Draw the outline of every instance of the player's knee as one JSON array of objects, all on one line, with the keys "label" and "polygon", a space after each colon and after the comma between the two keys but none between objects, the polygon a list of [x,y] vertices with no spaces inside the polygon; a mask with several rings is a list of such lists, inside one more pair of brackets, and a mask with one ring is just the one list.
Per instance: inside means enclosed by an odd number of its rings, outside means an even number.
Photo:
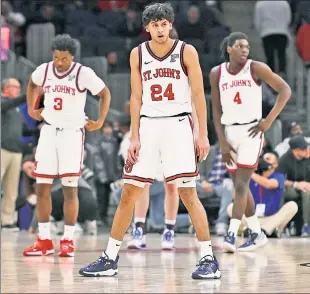
[{"label": "player's knee", "polygon": [[78,183],[79,177],[77,176],[73,176],[71,177],[65,177],[61,179],[62,186],[67,187],[78,187]]},{"label": "player's knee", "polygon": [[136,185],[125,184],[123,188],[122,194],[121,196],[120,205],[126,205],[131,203],[135,203],[138,198],[141,194],[143,189],[142,187],[134,186]]},{"label": "player's knee", "polygon": [[246,194],[248,187],[248,181],[240,180],[236,180],[235,189],[235,196],[238,197],[244,197],[248,196]]},{"label": "player's knee", "polygon": [[51,178],[41,178],[37,177],[36,180],[36,184],[47,184],[51,185],[53,184],[53,180],[55,179]]},{"label": "player's knee", "polygon": [[188,210],[189,209],[193,206],[198,199],[197,195],[196,190],[195,188],[181,187],[179,188],[178,189],[179,193],[182,200],[182,201]]}]

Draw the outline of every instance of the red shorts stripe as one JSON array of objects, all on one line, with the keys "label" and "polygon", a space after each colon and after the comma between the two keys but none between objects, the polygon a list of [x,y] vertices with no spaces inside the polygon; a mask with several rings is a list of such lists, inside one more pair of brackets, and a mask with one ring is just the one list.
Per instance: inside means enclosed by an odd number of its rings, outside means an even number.
[{"label": "red shorts stripe", "polygon": [[146,183],[145,182],[153,184],[154,182],[154,180],[150,178],[146,178],[135,176],[127,175],[123,174],[123,179],[129,179],[141,182],[142,182]]}]

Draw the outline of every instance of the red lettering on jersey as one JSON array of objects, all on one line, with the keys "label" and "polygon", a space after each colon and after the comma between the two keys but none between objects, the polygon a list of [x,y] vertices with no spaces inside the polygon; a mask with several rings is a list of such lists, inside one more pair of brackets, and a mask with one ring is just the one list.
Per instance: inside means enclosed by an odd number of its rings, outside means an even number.
[{"label": "red lettering on jersey", "polygon": [[251,80],[233,80],[229,86],[228,83],[222,83],[221,85],[222,91],[225,91],[232,88],[239,87],[252,87],[252,85]]},{"label": "red lettering on jersey", "polygon": [[[75,96],[76,90],[75,88],[70,87],[62,85],[54,85],[54,88],[52,88],[52,92],[63,93],[68,94],[70,95]],[[45,86],[44,89],[44,93],[50,93],[50,90],[51,86]]]},{"label": "red lettering on jersey", "polygon": [[170,68],[158,68],[152,71],[150,70],[148,70],[142,73],[144,81],[147,81],[152,79],[152,77],[156,79],[157,78],[165,78],[180,79],[180,70],[178,70]]},{"label": "red lettering on jersey", "polygon": [[148,71],[143,72],[144,81],[148,81],[148,80],[152,79],[151,76],[151,70],[146,70]]}]

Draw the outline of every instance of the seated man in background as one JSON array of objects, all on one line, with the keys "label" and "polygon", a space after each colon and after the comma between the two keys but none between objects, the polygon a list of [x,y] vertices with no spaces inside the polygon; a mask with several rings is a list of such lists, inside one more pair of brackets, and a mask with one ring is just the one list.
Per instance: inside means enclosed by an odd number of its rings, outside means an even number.
[{"label": "seated man in background", "polygon": [[304,237],[310,236],[310,231],[309,227],[310,223],[310,144],[303,135],[297,135],[292,137],[289,143],[290,149],[280,158],[278,170],[287,175],[286,176],[284,198],[287,201],[292,200],[298,202],[301,198],[302,216],[303,220],[300,220],[303,224],[299,224],[299,220],[300,219],[296,219],[296,227],[297,235],[301,235]]},{"label": "seated man in background", "polygon": [[[285,176],[283,173],[276,171],[278,164],[278,157],[273,153],[266,153],[260,158],[256,172],[252,174],[252,178],[250,181],[250,190],[253,196],[255,203],[256,214],[259,218],[260,224],[263,231],[270,237],[274,232],[278,238],[281,236],[283,230],[297,212],[298,208],[296,203],[292,201],[286,203],[281,207],[282,198],[285,185]],[[227,210],[230,217],[232,216],[232,212],[233,204],[231,204]],[[246,227],[246,221],[243,216],[242,225]]]},{"label": "seated man in background", "polygon": [[[291,121],[288,127],[288,137],[287,137],[280,143],[275,147],[275,150],[279,156],[280,157],[287,152],[290,148],[289,142],[293,136],[300,135],[304,134],[303,133],[303,131],[301,125],[295,121]],[[304,139],[310,144],[310,137]]]}]

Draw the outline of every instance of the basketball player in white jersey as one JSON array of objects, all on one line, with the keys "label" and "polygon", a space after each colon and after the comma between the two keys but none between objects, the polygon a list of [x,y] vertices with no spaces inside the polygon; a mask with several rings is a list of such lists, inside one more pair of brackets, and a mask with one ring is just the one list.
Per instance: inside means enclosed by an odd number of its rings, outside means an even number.
[{"label": "basketball player in white jersey", "polygon": [[[213,255],[206,213],[198,198],[196,190],[196,178],[198,174],[197,159],[202,160],[206,157],[209,150],[209,145],[206,126],[207,116],[202,74],[197,53],[195,49],[181,41],[170,39],[169,34],[174,18],[174,11],[169,3],[156,3],[147,6],[143,13],[142,18],[146,31],[150,33],[152,40],[144,43],[133,49],[130,56],[131,74],[131,96],[130,103],[132,136],[123,176],[125,183],[121,199],[115,215],[107,248],[96,261],[80,269],[79,273],[84,276],[112,276],[118,274],[118,254],[124,235],[131,222],[135,203],[139,197],[146,183],[153,183],[158,167],[158,162],[161,162],[166,183],[176,183],[180,197],[188,211],[200,242],[201,258],[197,269],[191,276],[195,279],[209,279],[220,278],[221,274],[217,260]],[[192,110],[191,103],[192,98],[196,108],[199,125],[199,133],[196,143],[193,135],[191,114]]]},{"label": "basketball player in white jersey", "polygon": [[[35,169],[33,174],[36,178],[37,212],[39,231],[37,241],[23,252],[25,256],[37,256],[53,254],[55,250],[51,237],[49,218],[52,210],[51,201],[51,190],[53,179],[59,177],[62,183],[64,196],[64,219],[65,223],[64,234],[61,239],[59,257],[74,256],[74,249],[73,236],[79,208],[78,195],[78,180],[80,175],[84,149],[84,126],[90,132],[101,128],[106,117],[111,99],[109,90],[101,79],[97,76],[93,70],[74,61],[74,57],[77,47],[76,42],[68,35],[57,35],[52,43],[53,61],[39,66],[32,74],[28,84],[27,93],[28,112],[31,117],[45,123],[42,127],[35,157]],[[87,90],[100,97],[100,104],[99,117],[97,121],[88,120],[84,112]],[[44,109],[35,109],[37,93],[41,88],[44,92]]]},{"label": "basketball player in white jersey", "polygon": [[[235,196],[232,217],[227,235],[225,237],[223,246],[225,251],[236,252],[236,238],[243,214],[246,216],[248,225],[252,233],[247,241],[237,249],[241,251],[250,251],[265,244],[268,240],[261,230],[260,224],[256,215],[254,201],[249,188],[249,183],[252,173],[256,168],[263,144],[264,134],[270,127],[285,106],[291,94],[290,86],[280,77],[276,74],[264,63],[248,59],[249,51],[249,44],[247,36],[243,33],[235,32],[226,37],[222,44],[222,52],[227,62],[213,68],[210,74],[211,90],[214,122],[223,158],[228,170],[231,174],[235,189]],[[275,105],[266,118],[262,120],[262,89],[259,81],[264,81],[279,93]],[[264,205],[256,207],[264,211]]]}]

